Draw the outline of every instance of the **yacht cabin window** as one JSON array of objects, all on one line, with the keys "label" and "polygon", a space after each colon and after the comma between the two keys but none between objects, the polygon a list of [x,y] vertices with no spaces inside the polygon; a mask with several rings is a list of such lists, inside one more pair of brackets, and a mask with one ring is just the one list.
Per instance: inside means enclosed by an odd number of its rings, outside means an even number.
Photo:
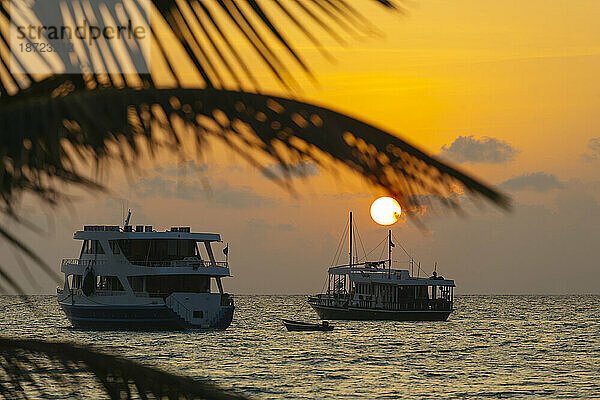
[{"label": "yacht cabin window", "polygon": [[69,287],[73,289],[77,289],[82,287],[82,275],[70,275],[67,277],[68,281]]},{"label": "yacht cabin window", "polygon": [[82,247],[81,254],[105,254],[105,253],[99,241],[97,240],[85,240],[83,243]]},{"label": "yacht cabin window", "polygon": [[117,240],[109,240],[109,245],[111,249],[113,254],[120,254],[120,250]]},{"label": "yacht cabin window", "polygon": [[190,240],[180,239],[176,240],[170,239],[126,239],[124,240],[118,240],[118,246],[125,256],[131,262],[144,262],[181,260],[187,257],[197,257],[201,259],[201,255],[197,248],[195,240]]},{"label": "yacht cabin window", "polygon": [[208,276],[193,274],[194,275],[182,274],[180,275],[159,275],[161,276],[152,275],[146,276],[146,289],[151,297],[167,296],[174,292],[205,293],[210,293],[210,281]]},{"label": "yacht cabin window", "polygon": [[145,277],[143,276],[129,276],[128,279],[129,283],[131,287],[134,292],[143,292],[144,290],[144,281]]},{"label": "yacht cabin window", "polygon": [[121,291],[125,291],[118,277],[116,276],[96,276],[96,289],[99,290]]}]

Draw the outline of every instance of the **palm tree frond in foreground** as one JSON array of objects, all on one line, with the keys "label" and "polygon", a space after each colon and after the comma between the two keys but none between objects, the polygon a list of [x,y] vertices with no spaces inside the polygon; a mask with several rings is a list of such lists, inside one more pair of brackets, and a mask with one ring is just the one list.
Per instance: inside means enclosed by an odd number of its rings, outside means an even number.
[{"label": "palm tree frond in foreground", "polygon": [[[89,85],[127,85],[134,81],[130,74],[144,70],[150,71],[153,63],[166,63],[161,78],[182,87],[187,79],[177,67],[181,64],[192,65],[204,86],[249,91],[261,91],[261,83],[256,75],[256,69],[265,69],[278,84],[290,90],[296,90],[300,87],[294,75],[297,68],[314,80],[309,64],[290,38],[290,26],[328,59],[332,59],[324,43],[324,39],[330,39],[342,46],[347,46],[347,36],[354,38],[379,33],[374,23],[364,16],[364,8],[377,4],[390,11],[403,11],[402,1],[396,0],[277,0],[135,0],[128,2],[117,0],[50,0],[46,2],[23,0],[3,0],[0,5],[0,72],[12,71],[11,75],[0,78],[0,94],[11,93],[27,88],[40,79],[33,73],[43,69],[49,75],[64,74],[69,67],[87,75]],[[84,40],[69,39],[68,44],[75,44],[69,55],[59,52],[24,54],[20,46],[11,43],[17,25],[34,27],[50,25],[47,14],[55,14],[66,25],[86,24],[95,25],[100,22],[110,26],[117,21],[132,19],[149,30],[142,41],[129,39],[125,47],[118,41],[103,42],[104,47],[92,47]],[[186,57],[175,56],[175,49],[181,51]],[[133,71],[129,67],[131,63],[137,68]],[[27,39],[23,45],[33,42]]]},{"label": "palm tree frond in foreground", "polygon": [[[270,162],[277,162],[287,172],[303,161],[310,160],[328,169],[345,168],[363,175],[375,186],[397,197],[404,206],[409,206],[415,194],[434,194],[451,201],[452,185],[459,185],[471,194],[480,196],[503,207],[509,205],[506,197],[465,174],[441,162],[403,140],[371,125],[328,109],[294,100],[260,94],[212,89],[155,89],[103,88],[95,90],[78,90],[63,96],[33,100],[26,95],[22,103],[15,98],[0,110],[0,120],[8,124],[18,124],[18,130],[7,127],[7,131],[20,132],[1,139],[3,148],[13,155],[11,170],[5,170],[5,207],[9,206],[12,192],[26,187],[50,200],[57,194],[51,183],[53,179],[82,185],[93,184],[77,172],[77,150],[82,158],[89,156],[98,161],[111,155],[111,148],[117,147],[124,163],[130,162],[126,155],[137,156],[147,144],[151,149],[167,145],[181,152],[185,134],[180,122],[194,127],[193,137],[199,149],[208,137],[216,137],[268,174],[257,155],[266,155]],[[158,126],[167,134],[168,144],[157,140],[153,132]],[[143,137],[146,143],[136,140]]]},{"label": "palm tree frond in foreground", "polygon": [[[207,137],[219,139],[275,180],[287,186],[290,180],[269,174],[265,161],[280,163],[287,177],[296,165],[309,160],[332,172],[347,170],[363,175],[372,185],[397,197],[405,207],[413,205],[418,194],[436,195],[448,207],[459,206],[451,195],[456,184],[468,193],[507,209],[510,199],[492,188],[434,158],[391,133],[331,110],[299,101],[264,94],[247,58],[249,53],[291,94],[298,88],[290,63],[312,78],[308,64],[286,36],[287,25],[299,30],[324,56],[329,57],[321,39],[324,35],[344,46],[346,36],[356,37],[375,30],[354,0],[175,0],[154,0],[150,1],[159,18],[150,25],[154,61],[165,66],[162,76],[155,76],[146,59],[147,73],[102,72],[102,68],[136,58],[140,50],[135,46],[120,48],[103,47],[98,57],[91,57],[92,49],[82,46],[73,56],[57,60],[37,53],[35,63],[26,63],[11,45],[11,5],[21,1],[0,1],[0,212],[22,223],[14,207],[23,193],[33,194],[50,204],[60,203],[64,184],[96,189],[102,185],[81,170],[82,166],[116,160],[126,169],[147,151],[167,147],[181,155],[190,135],[201,152]],[[112,398],[241,398],[208,384],[161,372],[126,360],[63,343],[0,339],[0,396],[7,398],[29,398],[41,396],[76,397],[81,383],[94,382],[99,392]],[[129,8],[119,14],[116,10],[81,6],[89,1],[67,1],[64,15],[85,15],[88,21],[103,15],[118,21],[123,13],[140,11]],[[51,267],[1,225],[0,236],[54,277]],[[186,85],[178,64],[190,63],[200,78],[194,89]],[[18,16],[27,23],[43,25],[43,15],[22,13]],[[400,3],[388,0],[365,0],[363,4],[379,4],[392,11]],[[0,267],[0,281],[21,292],[19,285]],[[82,72],[66,76],[60,66],[79,67]],[[173,58],[172,49],[183,49],[184,58]],[[92,63],[94,68],[86,71],[80,66]],[[24,2],[43,6],[49,2]]]},{"label": "palm tree frond in foreground", "polygon": [[[152,150],[163,144],[154,134],[158,129],[169,135],[174,151],[182,150],[179,122],[194,126],[196,143],[201,144],[208,135],[216,136],[255,165],[262,166],[256,155],[262,153],[283,166],[284,172],[307,159],[331,170],[348,169],[363,175],[374,185],[394,196],[405,206],[413,206],[415,195],[429,194],[443,200],[442,205],[456,207],[457,203],[452,199],[453,185],[462,186],[468,194],[479,195],[504,208],[510,203],[507,197],[387,132],[330,110],[294,100],[247,92],[242,83],[256,81],[243,59],[253,53],[283,87],[292,87],[293,76],[281,54],[288,56],[310,76],[310,69],[286,37],[285,23],[291,23],[318,48],[322,48],[316,29],[341,42],[345,36],[372,32],[374,26],[353,3],[345,0],[268,0],[260,3],[253,0],[179,1],[152,0],[152,9],[141,17],[143,1],[130,2],[119,8],[120,1],[101,0],[96,2],[66,2],[59,17],[64,21],[82,21],[90,24],[129,18],[148,25],[153,50],[152,62],[159,60],[168,67],[161,72],[169,78],[171,89],[158,84],[156,74],[106,72],[109,65],[135,60],[143,46],[141,40],[125,50],[114,42],[91,48],[89,43],[76,41],[73,53],[59,61],[42,53],[34,61],[76,66],[82,73],[68,76],[56,71],[37,79],[14,49],[1,53],[4,66],[16,64],[25,74],[2,75],[0,97],[0,128],[9,134],[2,138],[3,162],[0,166],[0,192],[4,212],[12,215],[12,203],[19,191],[33,192],[52,204],[61,196],[55,183],[63,182],[90,187],[99,186],[76,170],[77,161],[99,161],[115,155],[108,143],[117,144],[120,160],[127,164],[128,155],[140,155],[139,137],[143,136]],[[36,24],[52,11],[47,1],[29,8],[14,0],[13,13],[18,21]],[[200,89],[183,88],[182,73],[175,68],[184,60],[193,66],[200,77]],[[365,4],[379,4],[390,10],[397,10],[399,2],[384,0],[365,0]],[[13,24],[9,2],[1,2],[2,15]],[[176,47],[183,49],[184,59],[174,59],[170,51]],[[235,90],[226,90],[225,70],[229,72]],[[246,43],[245,56],[241,56],[241,46],[232,36]],[[0,34],[7,49],[9,44],[5,28]],[[150,70],[151,59],[142,59],[141,63]]]},{"label": "palm tree frond in foreground", "polygon": [[67,398],[153,399],[206,399],[225,400],[246,399],[247,397],[224,390],[212,383],[164,372],[120,357],[100,352],[87,346],[37,340],[21,340],[0,338],[0,397],[8,399]]},{"label": "palm tree frond in foreground", "polygon": [[[0,3],[0,120],[0,155],[0,212],[18,220],[13,206],[22,193],[31,193],[51,204],[60,203],[64,183],[93,189],[102,185],[80,171],[82,165],[99,164],[116,156],[126,168],[148,147],[153,151],[168,146],[177,153],[183,150],[182,131],[193,126],[193,137],[200,150],[206,138],[215,136],[282,185],[289,186],[289,171],[299,163],[310,160],[330,171],[349,170],[362,175],[373,185],[394,196],[406,207],[419,206],[416,201],[433,194],[445,206],[457,208],[458,204],[452,195],[457,184],[474,197],[480,196],[506,209],[510,200],[504,195],[418,149],[396,136],[370,125],[328,109],[294,100],[259,93],[256,84],[249,93],[241,82],[256,82],[242,55],[242,46],[230,37],[235,33],[283,87],[292,87],[292,74],[275,48],[276,44],[310,76],[310,70],[285,35],[283,25],[293,23],[316,47],[323,49],[316,29],[342,43],[344,36],[370,32],[373,26],[355,7],[356,3],[343,0],[270,0],[259,2],[249,0],[187,1],[152,0],[151,4],[157,16],[149,22],[154,60],[162,60],[171,89],[158,84],[156,73],[127,74],[94,72],[122,59],[117,56],[119,45],[91,48],[80,42],[73,57],[60,59],[61,64],[89,65],[92,52],[99,51],[90,71],[69,75],[51,71],[45,75],[34,74],[32,68],[52,61],[49,55],[35,54],[37,63],[27,65],[10,45],[11,9],[25,23],[40,24],[44,16],[15,6],[25,2],[14,0]],[[120,15],[117,8],[102,8],[103,0],[82,9],[81,2],[72,0],[61,18],[72,19],[83,14],[87,22],[105,18],[117,20]],[[51,268],[5,228],[0,227],[0,236],[51,274]],[[181,60],[193,65],[201,77],[200,89],[184,88],[182,75],[176,69]],[[284,179],[272,175],[264,166],[265,157],[283,166]],[[390,10],[397,9],[398,1],[366,0],[364,4],[379,4]],[[134,59],[140,48],[128,43],[125,59]],[[173,59],[169,51],[176,47],[183,48],[184,59]],[[235,90],[226,90],[225,71],[229,71]],[[287,21],[273,18],[272,10],[277,10]],[[168,143],[158,139],[157,130],[167,135]],[[20,290],[4,273],[5,281],[16,290]],[[129,18],[140,10],[128,8]],[[32,4],[48,7],[49,1]],[[22,73],[12,73],[9,65]]]}]

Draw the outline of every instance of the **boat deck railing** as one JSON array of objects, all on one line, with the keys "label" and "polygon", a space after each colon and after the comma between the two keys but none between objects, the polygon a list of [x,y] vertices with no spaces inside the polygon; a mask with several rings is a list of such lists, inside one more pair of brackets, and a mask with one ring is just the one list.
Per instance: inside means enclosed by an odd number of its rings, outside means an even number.
[{"label": "boat deck railing", "polygon": [[[157,261],[135,260],[130,260],[129,263],[139,266],[156,267],[191,267],[198,268],[207,267],[228,268],[228,262],[216,261],[213,263],[209,261],[201,260],[179,260]],[[68,258],[69,259],[62,259],[61,266],[69,265],[74,266],[84,267],[107,264],[110,261],[104,260],[92,260]],[[118,263],[120,260],[111,260],[110,263]]]},{"label": "boat deck railing", "polygon": [[95,295],[100,296],[123,296],[128,294],[126,291],[122,290],[112,290],[100,289],[96,289],[94,293]]},{"label": "boat deck railing", "polygon": [[356,299],[345,296],[323,295],[309,297],[309,303],[325,306],[334,307],[351,307],[371,309],[398,310],[452,310],[453,304],[451,300],[443,298],[431,299],[403,299],[393,302],[381,302],[370,299]]},{"label": "boat deck railing", "polygon": [[204,260],[183,260],[161,261],[132,260],[131,263],[135,265],[139,265],[151,267],[213,267],[228,268],[228,262],[215,261],[214,263]]},{"label": "boat deck railing", "polygon": [[62,259],[61,265],[63,266],[67,265],[80,266],[84,267],[98,265],[106,264],[108,262],[105,260],[92,260],[80,259],[68,258],[66,259]]}]

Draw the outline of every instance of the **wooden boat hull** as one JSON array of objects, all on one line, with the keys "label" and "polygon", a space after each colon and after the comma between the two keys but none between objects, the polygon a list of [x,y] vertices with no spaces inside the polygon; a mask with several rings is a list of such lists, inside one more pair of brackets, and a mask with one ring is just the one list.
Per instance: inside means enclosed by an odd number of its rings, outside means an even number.
[{"label": "wooden boat hull", "polygon": [[331,331],[335,328],[331,325],[313,324],[305,323],[301,323],[294,321],[286,320],[282,320],[285,326],[288,331]]},{"label": "wooden boat hull", "polygon": [[309,303],[321,319],[328,320],[380,320],[403,321],[446,321],[453,310],[388,310],[366,309],[347,307],[343,308],[339,307],[324,306],[319,304]]}]

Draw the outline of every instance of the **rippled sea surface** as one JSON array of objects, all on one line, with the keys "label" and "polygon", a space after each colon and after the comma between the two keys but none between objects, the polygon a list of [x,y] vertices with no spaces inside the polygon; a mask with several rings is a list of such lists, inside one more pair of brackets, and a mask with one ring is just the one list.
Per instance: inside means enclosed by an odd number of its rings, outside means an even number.
[{"label": "rippled sea surface", "polygon": [[600,296],[459,296],[456,300],[456,310],[447,322],[369,322],[335,321],[334,332],[286,332],[280,319],[317,320],[303,296],[236,296],[236,312],[230,329],[220,332],[97,332],[73,330],[52,296],[33,296],[38,315],[29,310],[17,296],[0,297],[2,312],[0,319],[1,335],[90,343],[160,368],[202,378],[209,378],[224,386],[261,399],[306,398],[557,398],[600,398]]}]

